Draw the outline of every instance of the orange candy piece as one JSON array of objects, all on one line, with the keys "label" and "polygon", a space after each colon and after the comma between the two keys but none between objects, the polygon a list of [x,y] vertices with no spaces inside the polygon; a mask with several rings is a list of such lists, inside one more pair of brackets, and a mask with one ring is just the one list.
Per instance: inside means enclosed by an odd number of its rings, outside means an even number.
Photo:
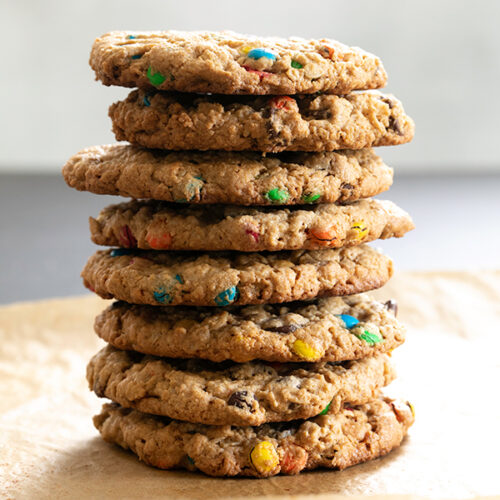
[{"label": "orange candy piece", "polygon": [[155,235],[148,233],[146,236],[146,240],[151,248],[157,250],[164,250],[169,248],[172,242],[172,236],[168,233],[164,233],[160,235]]},{"label": "orange candy piece", "polygon": [[308,230],[308,238],[315,241],[319,246],[336,246],[335,241],[337,240],[336,233],[336,228],[332,226],[329,230],[320,230],[313,228]]},{"label": "orange candy piece", "polygon": [[297,445],[290,444],[285,448],[283,457],[280,462],[281,472],[285,474],[296,474],[303,470],[307,463],[308,455],[307,451],[303,448]]}]

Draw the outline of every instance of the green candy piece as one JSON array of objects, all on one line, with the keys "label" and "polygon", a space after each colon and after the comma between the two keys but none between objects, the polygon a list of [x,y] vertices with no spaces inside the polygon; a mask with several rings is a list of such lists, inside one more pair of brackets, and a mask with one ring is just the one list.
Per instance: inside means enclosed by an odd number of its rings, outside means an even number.
[{"label": "green candy piece", "polygon": [[266,193],[266,197],[273,202],[279,202],[277,203],[285,202],[289,199],[289,195],[287,191],[277,188],[273,188],[275,189],[272,189]]},{"label": "green candy piece", "polygon": [[368,343],[370,345],[372,345],[383,342],[384,340],[380,335],[372,333],[366,330],[364,330],[364,332],[360,334],[355,335],[361,339]]},{"label": "green candy piece", "polygon": [[319,193],[310,193],[312,194],[307,194],[303,195],[302,200],[306,203],[313,203],[317,201],[321,196],[321,194]]},{"label": "green candy piece", "polygon": [[291,62],[291,67],[296,68],[294,69],[299,69],[303,68],[303,65],[297,61],[293,60]]},{"label": "green candy piece", "polygon": [[149,66],[147,72],[147,77],[152,85],[157,86],[162,84],[166,79],[162,74],[158,72],[153,74],[151,66]]},{"label": "green candy piece", "polygon": [[322,410],[323,411],[318,414],[320,415],[326,415],[328,413],[331,403],[331,402]]}]

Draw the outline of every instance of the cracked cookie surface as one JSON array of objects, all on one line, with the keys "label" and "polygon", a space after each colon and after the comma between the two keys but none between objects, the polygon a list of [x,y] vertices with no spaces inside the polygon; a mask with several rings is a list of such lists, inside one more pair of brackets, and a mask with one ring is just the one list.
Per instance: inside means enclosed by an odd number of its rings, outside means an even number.
[{"label": "cracked cookie surface", "polygon": [[304,470],[320,468],[341,469],[382,456],[399,446],[414,420],[411,403],[383,397],[358,406],[345,406],[336,414],[327,414],[303,421],[275,424],[268,424],[258,427],[212,426],[193,424],[145,414],[113,404],[105,404],[100,414],[94,417],[94,424],[105,441],[116,444],[135,453],[142,462],[163,469],[181,468],[193,471],[198,470],[212,476],[238,476],[268,477],[280,474],[296,474]]},{"label": "cracked cookie surface", "polygon": [[330,39],[306,40],[299,38],[266,38],[240,34],[229,31],[217,32],[186,32],[178,31],[134,32],[114,31],[95,39],[90,58],[90,64],[96,74],[96,78],[106,85],[116,85],[188,92],[234,94],[305,94],[319,92],[338,94],[346,94],[353,90],[379,88],[386,84],[387,76],[379,58],[358,48],[350,47]]},{"label": "cracked cookie surface", "polygon": [[200,250],[213,251],[230,250],[246,252],[333,248],[357,245],[377,239],[398,238],[415,227],[408,214],[390,201],[380,200],[361,200],[348,205],[323,204],[311,207],[300,207],[284,208],[266,207],[256,208],[218,205],[210,206],[194,206],[174,205],[156,201],[133,201],[109,206],[102,210],[97,218],[90,218],[90,229],[92,241],[99,245],[152,250]]},{"label": "cracked cookie surface", "polygon": [[86,148],[70,158],[63,168],[63,175],[68,185],[76,189],[101,194],[117,195],[139,199],[146,198],[180,203],[201,204],[266,205],[283,205],[333,203],[344,203],[374,196],[388,189],[392,185],[393,172],[372,149],[318,153],[288,152],[264,156],[255,152],[206,151],[173,152],[161,150],[149,150],[121,143]]},{"label": "cracked cookie surface", "polygon": [[125,407],[129,407],[148,413],[166,416],[185,421],[216,425],[260,425],[267,422],[287,421],[315,416],[323,412],[337,413],[344,403],[363,404],[377,396],[380,390],[396,377],[387,355],[382,354],[360,360],[337,363],[270,363],[256,361],[244,363],[213,363],[205,360],[193,359],[186,360],[156,357],[135,352],[118,350],[108,345],[93,357],[87,367],[87,378],[90,388],[100,397],[106,397]]},{"label": "cracked cookie surface", "polygon": [[194,307],[161,308],[116,302],[103,311],[95,320],[94,329],[100,337],[118,349],[131,350],[163,357],[207,359],[216,362],[230,360],[241,363],[258,359],[273,362],[308,362],[352,360],[390,351],[403,343],[405,334],[404,326],[394,317],[395,302],[391,300],[383,304],[362,294],[353,296],[321,298],[309,303],[299,302],[276,305],[269,304],[256,306],[228,307],[221,309]]},{"label": "cracked cookie surface", "polygon": [[234,96],[181,94],[135,90],[125,100],[114,103],[109,110],[117,140],[126,140],[133,144],[151,148],[174,150],[249,150],[265,152],[296,151],[331,151],[341,149],[360,149],[377,146],[402,144],[411,141],[414,131],[414,123],[405,113],[401,103],[393,96],[374,92],[363,92],[340,96],[328,95],[291,97],[287,96]]},{"label": "cracked cookie surface", "polygon": [[270,253],[253,253],[219,252],[204,253],[192,252],[147,251],[120,249],[96,252],[88,261],[82,273],[85,286],[104,298],[114,298],[131,303],[161,306],[179,305],[218,306],[275,303],[310,299],[321,296],[349,295],[375,289],[386,283],[393,273],[392,261],[382,253],[365,245],[337,249],[286,251]]}]

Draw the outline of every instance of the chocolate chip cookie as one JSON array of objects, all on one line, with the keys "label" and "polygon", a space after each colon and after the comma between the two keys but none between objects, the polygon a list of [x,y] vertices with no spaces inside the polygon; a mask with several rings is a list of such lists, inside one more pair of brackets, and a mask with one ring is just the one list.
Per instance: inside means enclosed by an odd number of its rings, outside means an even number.
[{"label": "chocolate chip cookie", "polygon": [[311,151],[321,152],[342,149],[359,149],[377,146],[402,144],[411,141],[414,131],[413,121],[406,115],[400,102],[393,96],[373,91],[348,94],[344,96],[327,95],[311,96],[231,96],[184,94],[135,90],[124,100],[113,104],[109,110],[117,140],[126,140],[139,146],[172,150],[217,150],[236,151],[251,150],[265,152],[296,151]]},{"label": "chocolate chip cookie", "polygon": [[175,152],[159,150],[149,150],[121,143],[86,148],[70,158],[63,168],[63,175],[68,185],[79,190],[100,194],[117,195],[134,198],[147,198],[179,203],[202,204],[267,205],[285,205],[329,203],[344,203],[374,196],[388,189],[392,185],[393,172],[372,149],[318,153],[287,152],[263,156],[255,152],[230,152],[224,151],[190,152]]},{"label": "chocolate chip cookie", "polygon": [[190,252],[148,251],[121,249],[96,252],[88,261],[82,273],[85,286],[104,298],[114,298],[131,303],[162,306],[179,305],[218,306],[273,303],[306,300],[321,296],[349,295],[377,288],[386,283],[393,273],[392,261],[382,253],[365,245],[337,249],[286,251],[270,253],[243,253],[221,252],[204,253]]},{"label": "chocolate chip cookie", "polygon": [[391,202],[370,199],[358,201],[348,205],[323,204],[311,207],[299,207],[281,208],[267,207],[255,208],[218,205],[207,207],[180,206],[157,201],[134,201],[109,206],[102,211],[96,219],[90,218],[91,241],[99,245],[158,250],[203,250],[208,251],[231,250],[246,252],[331,248],[357,245],[377,239],[398,238],[415,227],[408,214]]},{"label": "chocolate chip cookie", "polygon": [[172,31],[138,32],[115,31],[102,36],[94,42],[89,62],[96,74],[96,78],[106,85],[115,85],[204,93],[241,94],[325,93],[344,94],[357,89],[383,88],[388,78],[379,58],[358,48],[349,47],[331,39],[307,40],[299,38],[268,38],[237,34],[231,31],[215,32],[192,32]]},{"label": "chocolate chip cookie", "polygon": [[386,398],[379,398],[362,405],[346,405],[336,414],[327,414],[303,421],[269,424],[258,427],[210,426],[183,422],[146,414],[114,404],[105,404],[100,414],[94,417],[94,424],[105,441],[116,444],[135,453],[141,461],[161,469],[184,468],[192,471],[199,470],[211,476],[241,476],[268,477],[279,474],[289,475],[317,468],[341,469],[382,456],[399,446],[414,420],[413,409],[410,403]]},{"label": "chocolate chip cookie", "polygon": [[154,414],[166,416],[186,421],[214,425],[260,425],[267,422],[287,421],[315,416],[323,412],[337,413],[344,403],[363,404],[376,397],[382,387],[388,384],[396,377],[387,355],[382,354],[357,360],[338,363],[269,363],[258,361],[243,363],[213,363],[205,360],[193,359],[188,360],[156,357],[131,351],[118,350],[108,345],[93,357],[87,367],[87,378],[90,388],[100,397],[106,397],[123,406]]},{"label": "chocolate chip cookie", "polygon": [[275,305],[265,305],[218,308],[184,307],[162,308],[115,302],[101,313],[95,320],[94,329],[99,336],[117,348],[165,357],[182,358],[199,358],[219,362],[230,360],[241,363],[258,359],[273,362],[307,362],[352,360],[390,351],[404,342],[405,328],[394,316],[394,300],[382,304],[362,294],[343,297],[333,297],[317,299],[311,302],[299,302]]}]

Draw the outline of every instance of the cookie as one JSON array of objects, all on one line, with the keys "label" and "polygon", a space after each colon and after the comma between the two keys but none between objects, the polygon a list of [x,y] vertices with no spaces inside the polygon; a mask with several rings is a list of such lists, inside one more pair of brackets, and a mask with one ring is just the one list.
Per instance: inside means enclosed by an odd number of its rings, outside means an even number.
[{"label": "cookie", "polygon": [[370,199],[357,201],[349,205],[324,204],[311,207],[296,207],[286,208],[264,207],[257,208],[217,205],[209,207],[174,205],[158,201],[133,201],[109,206],[102,210],[97,219],[89,218],[92,241],[98,245],[160,250],[204,250],[209,251],[232,250],[245,252],[332,248],[357,245],[377,239],[398,238],[414,228],[413,222],[408,214],[391,202]]},{"label": "cookie", "polygon": [[309,299],[319,296],[349,295],[377,288],[386,283],[393,273],[392,261],[382,253],[365,245],[337,249],[286,251],[271,253],[234,253],[230,252],[210,253],[180,253],[165,251],[146,251],[123,249],[100,251],[91,256],[82,272],[85,286],[105,299],[114,298],[131,303],[161,306],[178,305],[218,306],[275,303]]},{"label": "cookie", "polygon": [[378,355],[360,360],[337,363],[269,363],[257,361],[242,363],[225,362],[217,363],[196,359],[187,360],[155,357],[131,351],[118,350],[108,345],[96,354],[87,365],[87,378],[90,388],[100,397],[106,397],[123,406],[149,413],[171,417],[185,421],[215,425],[260,425],[267,422],[287,421],[315,416],[323,412],[338,412],[344,403],[363,404],[376,396],[382,387],[390,383],[396,377],[386,355]]},{"label": "cookie", "polygon": [[94,328],[98,336],[118,349],[131,350],[158,356],[178,358],[200,358],[218,362],[229,360],[241,363],[257,359],[273,362],[333,362],[358,359],[390,351],[403,343],[405,330],[393,314],[392,302],[388,301],[385,305],[362,294],[352,296],[323,298],[310,302],[298,302],[278,305],[230,306],[222,309],[186,307],[161,308],[128,304],[124,302],[115,302],[101,313],[95,320]]},{"label": "cookie", "polygon": [[79,190],[100,194],[117,195],[135,198],[148,198],[173,202],[194,204],[281,205],[330,203],[343,203],[374,196],[388,189],[392,185],[393,171],[370,149],[320,153],[305,153],[297,152],[263,155],[253,152],[231,152],[219,151],[197,152],[175,152],[142,149],[123,143],[86,148],[69,159],[63,169],[63,174],[68,185]]},{"label": "cookie", "polygon": [[243,35],[228,31],[220,32],[193,32],[171,31],[143,32],[123,32],[117,31],[103,35],[94,42],[90,58],[90,64],[96,74],[96,78],[106,85],[115,85],[187,92],[234,94],[258,94],[309,93],[322,92],[336,94],[346,94],[353,90],[379,88],[386,84],[387,76],[379,58],[358,48],[349,47],[331,39],[307,40],[296,38],[267,38]]},{"label": "cookie", "polygon": [[395,97],[377,92],[356,93],[343,96],[328,95],[291,97],[287,96],[234,96],[182,94],[134,90],[125,100],[112,104],[109,110],[116,138],[149,148],[176,150],[250,150],[266,152],[295,151],[313,151],[320,152],[341,149],[360,149],[375,146],[402,144],[411,141],[414,131],[413,121],[405,113],[401,104]]},{"label": "cookie", "polygon": [[317,468],[341,469],[382,456],[400,445],[409,428],[414,422],[413,406],[409,403],[384,397],[373,400],[363,405],[345,406],[337,414],[326,414],[304,421],[269,424],[257,427],[210,426],[177,421],[162,417],[149,415],[114,404],[105,404],[100,414],[94,417],[94,424],[105,441],[116,444],[135,453],[142,462],[163,469],[182,468],[192,471],[199,470],[211,476],[250,476],[263,478],[279,474],[290,475]]}]

